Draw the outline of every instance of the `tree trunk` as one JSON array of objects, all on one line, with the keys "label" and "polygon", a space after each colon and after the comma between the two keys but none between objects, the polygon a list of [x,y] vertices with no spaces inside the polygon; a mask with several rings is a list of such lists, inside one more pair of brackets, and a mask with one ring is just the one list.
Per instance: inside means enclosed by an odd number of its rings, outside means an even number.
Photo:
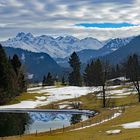
[{"label": "tree trunk", "polygon": [[138,93],[139,99],[139,103],[140,101],[140,90]]},{"label": "tree trunk", "polygon": [[103,108],[107,107],[106,106],[106,100],[105,89],[105,85],[103,85]]}]

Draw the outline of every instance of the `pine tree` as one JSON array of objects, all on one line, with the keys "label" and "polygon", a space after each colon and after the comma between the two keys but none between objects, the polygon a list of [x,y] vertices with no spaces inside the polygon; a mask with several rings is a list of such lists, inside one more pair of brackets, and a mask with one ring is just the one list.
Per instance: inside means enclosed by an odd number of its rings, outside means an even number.
[{"label": "pine tree", "polygon": [[22,65],[17,55],[15,54],[11,60],[11,63],[16,74],[16,81],[18,85],[17,86],[19,92],[16,94],[19,95],[21,93],[26,91],[27,89],[27,84],[24,72],[23,73]]},{"label": "pine tree", "polygon": [[81,86],[82,84],[81,76],[80,71],[81,64],[78,56],[75,52],[73,53],[72,54],[69,59],[69,63],[72,69],[72,71],[69,75],[69,85],[76,86]]},{"label": "pine tree", "polygon": [[87,66],[85,70],[84,77],[85,84],[89,86],[102,86],[102,91],[103,95],[102,93],[103,97],[102,95],[103,103],[103,107],[107,106],[106,105],[106,96],[105,89],[105,85],[107,78],[107,65],[102,63],[100,60],[101,59],[96,59],[98,60],[93,61],[89,64]]},{"label": "pine tree", "polygon": [[0,104],[3,104],[7,102],[12,98],[13,98],[21,93],[21,92],[26,91],[27,87],[24,73],[21,70],[21,64],[17,56],[15,54],[11,61],[10,56],[8,59],[7,57],[4,50],[0,44]]},{"label": "pine tree", "polygon": [[54,80],[50,72],[49,72],[47,76],[46,81],[47,86],[51,86],[54,85]]},{"label": "pine tree", "polygon": [[140,86],[139,82],[140,76],[140,63],[139,58],[137,54],[135,54],[133,55],[128,57],[128,58],[127,62],[125,66],[125,71],[128,79],[129,78],[131,80],[138,93],[138,98],[140,103]]},{"label": "pine tree", "polygon": [[91,84],[89,79],[90,77],[90,65],[88,63],[85,69],[85,71],[83,75],[84,81],[86,86],[90,86],[90,84]]},{"label": "pine tree", "polygon": [[44,75],[43,77],[42,86],[46,86],[46,76]]},{"label": "pine tree", "polygon": [[18,75],[21,67],[21,63],[17,55],[15,54],[11,60],[11,63],[14,69],[16,74]]},{"label": "pine tree", "polygon": [[102,65],[100,60],[98,58],[96,61],[92,61],[91,64],[87,64],[87,66],[84,73],[84,80],[86,85],[89,86],[100,86],[102,83]]},{"label": "pine tree", "polygon": [[65,85],[65,79],[63,75],[62,80],[62,85]]},{"label": "pine tree", "polygon": [[43,77],[42,86],[50,86],[54,85],[54,80],[50,72],[49,72],[46,78],[46,76]]},{"label": "pine tree", "polygon": [[14,80],[15,80],[15,74],[11,65],[8,60],[4,51],[1,45],[0,46],[0,104],[2,104],[6,102],[11,98],[15,96],[16,92],[16,84]]}]

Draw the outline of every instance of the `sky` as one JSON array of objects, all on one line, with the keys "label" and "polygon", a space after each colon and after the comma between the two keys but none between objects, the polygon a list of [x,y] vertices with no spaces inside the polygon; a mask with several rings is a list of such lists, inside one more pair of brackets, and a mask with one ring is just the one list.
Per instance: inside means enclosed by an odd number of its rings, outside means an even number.
[{"label": "sky", "polygon": [[131,36],[140,35],[140,0],[0,0],[0,40],[5,40],[16,35],[19,32],[30,32],[34,35],[40,35],[44,34],[54,36],[54,37],[61,36],[72,35],[79,38],[92,37],[102,41],[102,40],[106,40],[112,38],[119,38]]}]

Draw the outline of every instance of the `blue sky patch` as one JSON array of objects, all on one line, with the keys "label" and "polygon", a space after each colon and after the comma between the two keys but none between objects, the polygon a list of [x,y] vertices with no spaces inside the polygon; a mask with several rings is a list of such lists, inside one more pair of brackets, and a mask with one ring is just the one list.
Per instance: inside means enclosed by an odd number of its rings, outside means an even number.
[{"label": "blue sky patch", "polygon": [[103,28],[118,28],[127,27],[138,26],[138,25],[127,23],[79,23],[81,24],[76,24],[76,26],[88,27],[86,28],[90,27]]}]

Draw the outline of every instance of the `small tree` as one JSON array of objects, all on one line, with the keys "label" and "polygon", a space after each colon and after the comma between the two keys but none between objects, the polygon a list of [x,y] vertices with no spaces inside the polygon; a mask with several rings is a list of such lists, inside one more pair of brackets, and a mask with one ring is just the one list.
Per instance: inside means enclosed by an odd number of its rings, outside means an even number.
[{"label": "small tree", "polygon": [[66,82],[65,81],[64,75],[62,78],[62,85],[65,85]]},{"label": "small tree", "polygon": [[10,62],[9,61],[6,56],[6,54],[4,50],[0,44],[0,104],[2,104],[8,101],[10,98],[15,97],[17,90],[16,91],[17,86],[15,82],[15,73],[12,67]]},{"label": "small tree", "polygon": [[106,107],[106,97],[105,86],[107,78],[107,73],[108,67],[107,63],[103,63],[99,60],[101,59],[97,59],[97,60],[91,62],[91,64],[88,64],[85,70],[84,76],[84,80],[86,83],[86,85],[91,86],[102,86],[102,93],[103,107]]},{"label": "small tree", "polygon": [[69,63],[72,69],[72,72],[70,73],[68,79],[69,77],[69,84],[73,86],[81,86],[82,84],[81,76],[80,71],[81,63],[77,54],[75,52],[73,53],[72,54],[69,59]]},{"label": "small tree", "polygon": [[44,74],[42,82],[42,86],[46,86],[46,76]]},{"label": "small tree", "polygon": [[127,76],[130,80],[130,82],[131,80],[138,93],[139,101],[140,103],[140,87],[139,83],[140,75],[140,64],[139,60],[138,55],[134,54],[134,55],[128,57],[128,59],[126,65],[125,71]]},{"label": "small tree", "polygon": [[18,75],[22,64],[21,63],[17,55],[15,54],[11,60],[11,65],[12,63],[13,69],[14,69],[16,74]]},{"label": "small tree", "polygon": [[23,73],[23,68],[18,56],[15,54],[11,60],[11,63],[16,74],[16,82],[18,85],[18,87],[17,87],[19,91],[20,92],[16,95],[19,95],[21,91],[22,92],[23,92],[27,90],[27,83],[24,72]]}]

